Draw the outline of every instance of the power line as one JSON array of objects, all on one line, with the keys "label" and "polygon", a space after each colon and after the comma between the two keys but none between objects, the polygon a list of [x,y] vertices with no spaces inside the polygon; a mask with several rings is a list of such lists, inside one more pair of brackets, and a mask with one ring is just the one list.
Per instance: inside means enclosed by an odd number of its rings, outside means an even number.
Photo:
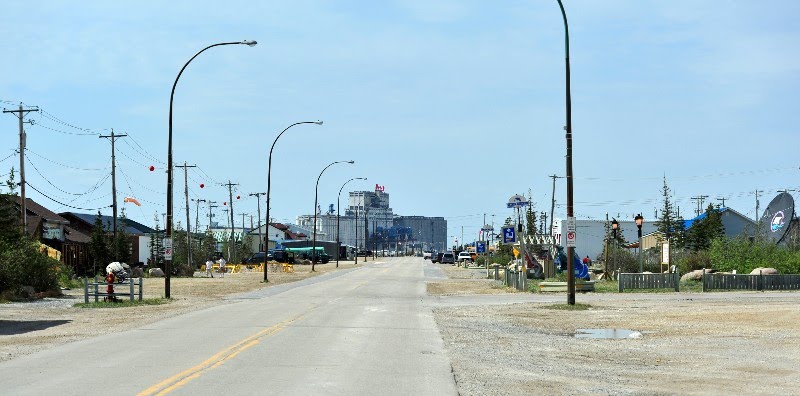
[{"label": "power line", "polygon": [[[47,178],[36,166],[29,158],[26,158],[26,162],[31,165],[34,169],[42,178],[42,179],[62,193],[75,196],[80,196],[85,195],[91,192],[97,188],[91,188],[85,192],[81,193],[71,193],[67,191],[63,190],[57,186],[49,180]],[[102,180],[106,178],[100,179]]]},{"label": "power line", "polygon": [[68,168],[77,170],[92,171],[102,171],[107,170],[111,167],[99,168],[84,168],[76,167],[57,162],[39,154],[27,148],[26,147],[25,151],[35,155],[45,160],[60,166]]},{"label": "power line", "polygon": [[99,210],[103,208],[110,207],[108,206],[104,206],[97,208],[83,208],[69,205],[59,201],[53,198],[42,192],[38,189],[26,181],[25,184],[26,184],[41,195],[50,200],[63,206],[74,209],[83,210],[88,210],[90,211]]}]

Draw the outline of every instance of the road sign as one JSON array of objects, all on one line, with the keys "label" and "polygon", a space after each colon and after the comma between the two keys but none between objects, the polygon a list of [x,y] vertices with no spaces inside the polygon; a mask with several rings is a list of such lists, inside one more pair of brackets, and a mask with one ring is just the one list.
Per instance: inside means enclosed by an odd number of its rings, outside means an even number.
[{"label": "road sign", "polygon": [[172,260],[172,246],[173,246],[171,238],[165,238],[163,241],[164,253],[163,255],[165,260]]},{"label": "road sign", "polygon": [[507,203],[507,208],[517,208],[527,206],[529,203],[525,197],[520,195],[515,195],[511,197]]},{"label": "road sign", "polygon": [[576,245],[576,232],[574,231],[568,231],[566,235],[566,247],[575,247]]},{"label": "road sign", "polygon": [[486,247],[485,242],[479,241],[477,242],[476,243],[476,252],[479,253],[485,253],[486,251]]},{"label": "road sign", "polygon": [[515,243],[516,241],[516,232],[514,226],[507,226],[502,228],[503,232],[503,243]]},{"label": "road sign", "polygon": [[575,217],[567,217],[567,231],[570,232],[575,232],[576,230],[576,221]]}]

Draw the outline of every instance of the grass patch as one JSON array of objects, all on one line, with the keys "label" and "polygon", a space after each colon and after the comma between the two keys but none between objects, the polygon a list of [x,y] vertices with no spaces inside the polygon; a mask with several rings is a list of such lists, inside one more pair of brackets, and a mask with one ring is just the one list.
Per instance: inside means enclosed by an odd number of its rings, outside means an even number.
[{"label": "grass patch", "polygon": [[566,304],[556,304],[543,306],[543,308],[547,309],[560,310],[579,311],[583,310],[587,310],[591,308],[590,304],[575,303],[574,305]]},{"label": "grass patch", "polygon": [[77,303],[73,306],[80,308],[116,308],[140,306],[153,305],[160,305],[169,303],[169,300],[162,298],[148,298],[150,299],[136,300],[132,301],[128,300],[120,300],[116,302],[112,302],[102,301],[86,303]]}]

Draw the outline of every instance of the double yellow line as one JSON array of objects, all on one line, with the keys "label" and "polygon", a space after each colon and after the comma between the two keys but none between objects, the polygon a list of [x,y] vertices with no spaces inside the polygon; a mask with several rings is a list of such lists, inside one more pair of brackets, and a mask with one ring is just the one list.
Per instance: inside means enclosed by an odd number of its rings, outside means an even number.
[{"label": "double yellow line", "polygon": [[200,376],[203,372],[216,368],[245,350],[259,343],[261,338],[270,336],[278,332],[304,315],[300,315],[274,325],[256,333],[245,339],[223,350],[204,361],[192,367],[170,377],[138,393],[138,396],[164,395],[181,387]]}]

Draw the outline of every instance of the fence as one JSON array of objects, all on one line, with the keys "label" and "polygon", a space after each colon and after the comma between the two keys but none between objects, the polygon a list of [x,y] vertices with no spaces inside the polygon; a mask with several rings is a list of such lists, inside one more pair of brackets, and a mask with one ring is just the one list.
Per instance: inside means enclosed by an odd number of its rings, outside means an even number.
[{"label": "fence", "polygon": [[742,274],[729,274],[707,273],[703,272],[703,291],[716,290],[755,290],[759,291],[770,290],[800,290],[800,275],[784,275]]},{"label": "fence", "polygon": [[677,293],[679,290],[679,283],[680,279],[679,275],[676,271],[675,273],[656,273],[652,274],[634,273],[620,273],[618,280],[618,288],[619,292],[623,292],[626,289],[674,289]]},{"label": "fence", "polygon": [[[94,296],[94,301],[98,302],[101,296],[106,297],[129,296],[130,301],[134,301],[134,297],[137,295],[134,291],[134,286],[138,286],[138,300],[142,301],[142,292],[143,278],[129,278],[129,281],[124,283],[114,283],[115,292],[110,294],[105,291],[108,284],[105,282],[99,282],[96,276],[93,282],[89,282],[88,278],[84,278],[84,300],[88,305],[90,296]],[[116,290],[122,289],[127,284],[129,287],[129,292],[117,292]]]}]

